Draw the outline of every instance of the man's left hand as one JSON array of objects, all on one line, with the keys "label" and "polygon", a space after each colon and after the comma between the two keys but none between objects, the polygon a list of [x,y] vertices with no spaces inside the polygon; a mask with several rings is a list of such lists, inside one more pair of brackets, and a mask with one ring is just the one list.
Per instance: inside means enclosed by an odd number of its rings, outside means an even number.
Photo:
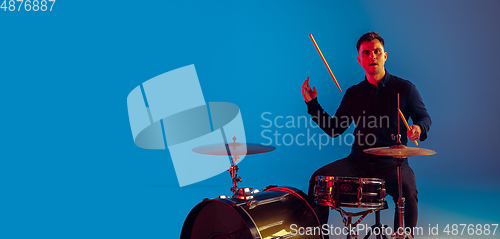
[{"label": "man's left hand", "polygon": [[411,125],[409,131],[407,131],[407,134],[410,140],[413,141],[420,139],[421,129],[419,125]]}]

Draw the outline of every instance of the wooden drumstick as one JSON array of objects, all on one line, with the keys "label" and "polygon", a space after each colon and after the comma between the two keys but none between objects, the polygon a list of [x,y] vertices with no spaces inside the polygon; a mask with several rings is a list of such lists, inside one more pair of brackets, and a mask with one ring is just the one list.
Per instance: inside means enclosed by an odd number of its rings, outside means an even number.
[{"label": "wooden drumstick", "polygon": [[[400,109],[398,109],[400,117],[401,117],[408,131],[410,131],[411,130],[403,114]],[[418,143],[417,140],[414,140],[414,142],[418,147]]]},{"label": "wooden drumstick", "polygon": [[309,34],[310,37],[316,48],[322,59],[328,70],[330,74],[340,91],[341,93],[342,91],[338,83],[329,66],[320,50],[317,44],[312,35],[313,34]]}]

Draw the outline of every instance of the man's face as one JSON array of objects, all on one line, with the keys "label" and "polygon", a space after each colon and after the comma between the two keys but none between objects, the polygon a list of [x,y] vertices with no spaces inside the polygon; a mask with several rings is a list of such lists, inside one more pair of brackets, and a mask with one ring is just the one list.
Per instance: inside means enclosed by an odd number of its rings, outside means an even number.
[{"label": "man's face", "polygon": [[378,39],[372,40],[374,41],[363,42],[360,46],[357,59],[359,63],[364,69],[366,74],[369,75],[377,74],[383,71],[385,62],[387,58],[387,54],[384,49],[382,45]]}]

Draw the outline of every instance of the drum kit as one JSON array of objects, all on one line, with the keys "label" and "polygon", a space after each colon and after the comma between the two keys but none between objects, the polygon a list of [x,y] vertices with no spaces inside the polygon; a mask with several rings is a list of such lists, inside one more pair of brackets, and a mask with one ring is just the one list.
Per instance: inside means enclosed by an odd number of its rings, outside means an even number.
[{"label": "drum kit", "polygon": [[222,195],[212,199],[205,199],[191,210],[184,223],[181,233],[181,239],[272,239],[299,238],[312,238],[319,239],[324,238],[319,233],[315,236],[298,235],[303,234],[301,230],[309,231],[320,227],[320,221],[306,194],[296,188],[271,185],[263,189],[256,189],[245,187],[238,187],[238,183],[243,181],[237,174],[238,170],[237,164],[240,155],[262,154],[273,151],[276,147],[250,143],[237,143],[235,136],[232,143],[207,145],[194,148],[193,151],[200,154],[230,156],[231,165],[228,170],[231,175],[233,187],[231,189],[233,196]]},{"label": "drum kit", "polygon": [[[386,200],[385,180],[374,178],[343,177],[329,176],[317,176],[314,190],[315,197],[315,201],[318,205],[328,206],[337,211],[341,214],[345,227],[355,229],[359,223],[363,220],[366,215],[375,212],[376,220],[375,224],[364,238],[370,237],[372,232],[378,229],[376,235],[377,239],[384,238],[388,238],[383,233],[386,226],[380,224],[380,211],[388,208]],[[383,156],[389,156],[394,158],[397,165],[398,193],[397,207],[399,216],[399,229],[390,237],[400,239],[413,238],[411,232],[406,231],[404,217],[405,199],[402,194],[402,187],[401,166],[405,158],[412,156],[423,156],[435,154],[435,151],[421,148],[408,147],[400,143],[398,134],[398,144],[388,147],[384,147],[365,149],[364,152],[369,154]],[[361,208],[366,210],[355,213],[345,211],[340,207]],[[348,239],[357,237],[356,233],[347,234]],[[361,216],[356,222],[352,223],[352,217]]]},{"label": "drum kit", "polygon": [[[232,143],[207,145],[194,148],[193,151],[200,154],[229,156],[231,163],[229,170],[232,180],[232,196],[222,195],[212,199],[205,199],[191,210],[184,223],[180,239],[265,239],[306,238],[323,239],[329,236],[322,233],[322,226],[312,200],[317,204],[330,207],[341,214],[345,227],[349,228],[348,239],[357,238],[356,226],[369,214],[375,212],[376,222],[367,233],[365,239],[371,236],[372,232],[379,239],[388,237],[383,233],[376,233],[376,229],[382,232],[385,227],[380,222],[380,210],[387,209],[385,184],[384,180],[376,178],[366,178],[327,176],[317,176],[314,191],[314,199],[310,199],[302,191],[292,187],[283,187],[271,185],[263,189],[256,189],[244,187],[238,189],[238,183],[242,182],[241,177],[237,176],[238,168],[237,164],[240,155],[262,154],[273,151],[276,147],[250,143],[237,143],[235,136]],[[401,239],[409,238],[413,236],[405,231],[404,213],[405,199],[402,194],[401,164],[408,157],[430,155],[437,153],[435,151],[421,148],[408,147],[400,143],[401,136],[398,131],[398,136],[393,137],[396,141],[395,146],[374,148],[363,150],[367,154],[393,157],[397,163],[398,195],[397,206],[399,217],[399,229],[390,237]],[[343,211],[342,207],[364,209],[356,213]],[[352,223],[352,217],[361,216],[356,222]]]},{"label": "drum kit", "polygon": [[[260,154],[273,151],[276,147],[249,143],[237,143],[233,137],[233,143],[200,146],[192,150],[197,153],[212,155],[223,155],[230,156],[232,165],[228,170],[231,175],[233,187],[231,189],[233,196],[222,195],[212,199],[205,199],[191,210],[184,223],[180,239],[227,239],[246,238],[251,239],[324,238],[320,231],[321,224],[313,205],[302,191],[292,187],[283,187],[271,185],[263,189],[256,189],[244,187],[238,188],[238,183],[242,182],[241,177],[237,176],[238,168],[237,163],[240,155]],[[375,178],[340,177],[334,176],[317,176],[314,191],[314,200],[316,204],[330,207],[340,212],[346,227],[355,228],[368,213],[376,212],[376,223],[364,238],[370,237],[372,232],[375,228],[384,229],[380,222],[380,210],[387,209],[385,184],[384,180]],[[401,165],[404,159],[411,156],[434,155],[435,151],[425,149],[409,147],[398,144],[390,147],[373,148],[364,150],[368,154],[394,157],[398,166],[398,183],[399,187],[398,210],[401,228],[404,228],[404,199],[402,195]],[[361,212],[353,213],[345,211],[340,207],[367,209]],[[352,224],[352,217],[361,216],[356,222]],[[347,238],[357,238],[356,233],[347,235]],[[405,238],[404,233],[400,233],[395,238]],[[388,238],[384,235],[376,234],[377,238]]]}]

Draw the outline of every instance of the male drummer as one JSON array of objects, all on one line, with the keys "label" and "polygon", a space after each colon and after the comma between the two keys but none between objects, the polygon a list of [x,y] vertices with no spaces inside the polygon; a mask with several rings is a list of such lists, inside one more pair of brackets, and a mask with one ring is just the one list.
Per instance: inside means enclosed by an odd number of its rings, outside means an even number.
[{"label": "male drummer", "polygon": [[[397,94],[400,93],[400,108],[406,118],[411,117],[414,123],[407,132],[408,137],[401,137],[401,143],[406,145],[409,140],[425,140],[431,125],[431,120],[420,95],[416,88],[411,82],[390,74],[384,67],[388,55],[384,50],[384,40],[378,33],[369,32],[360,37],[357,43],[358,54],[357,59],[365,72],[365,79],[358,84],[350,87],[346,92],[333,118],[319,105],[315,86],[312,90],[307,80],[303,83],[302,92],[308,108],[308,112],[324,132],[332,137],[336,137],[342,134],[354,120],[355,124],[354,139],[350,155],[346,158],[338,160],[319,169],[312,175],[309,184],[309,196],[314,197],[314,187],[316,175],[350,177],[380,178],[386,180],[386,189],[396,203],[398,196],[396,161],[392,157],[376,156],[367,154],[362,151],[368,148],[392,146],[396,144],[396,140],[392,138],[398,134]],[[409,166],[406,158],[402,165],[403,196],[406,200],[405,207],[405,227],[416,227],[418,215],[416,182],[413,171]],[[320,219],[323,224],[328,222],[329,207],[319,206],[322,214]],[[396,209],[394,224],[395,228],[399,228],[398,214]],[[400,132],[406,132],[405,124],[400,123]]]}]

